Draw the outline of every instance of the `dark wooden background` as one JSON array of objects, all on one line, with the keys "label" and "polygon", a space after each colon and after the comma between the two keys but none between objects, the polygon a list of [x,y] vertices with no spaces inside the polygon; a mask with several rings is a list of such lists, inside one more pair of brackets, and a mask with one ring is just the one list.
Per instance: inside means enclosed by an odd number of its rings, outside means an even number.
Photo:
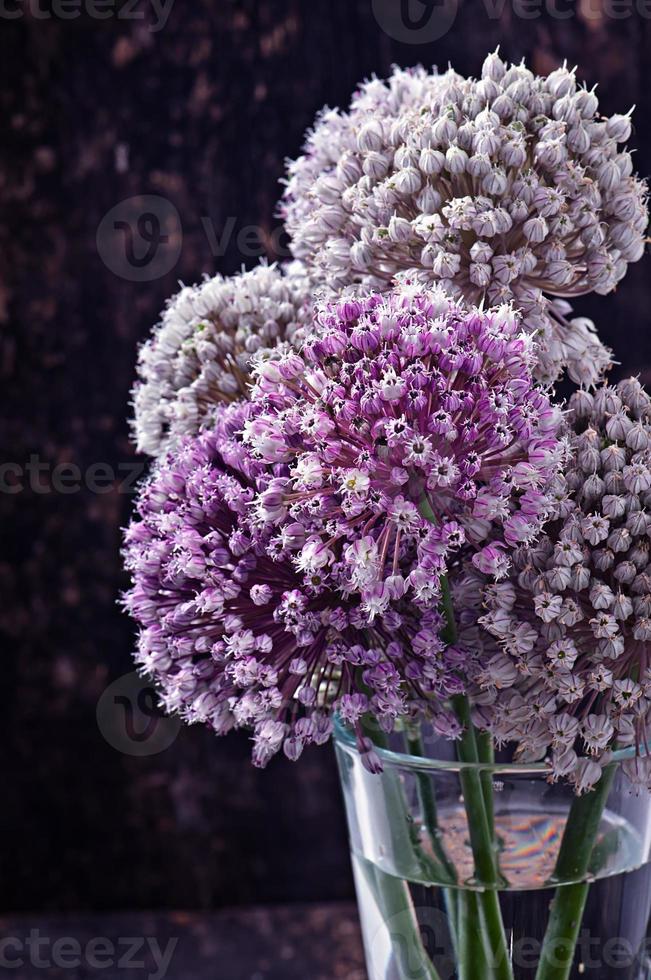
[{"label": "dark wooden background", "polygon": [[[324,103],[345,105],[360,78],[418,61],[476,74],[486,52],[500,43],[504,55],[546,72],[568,58],[591,85],[598,81],[604,111],[625,110],[637,102],[635,143],[640,173],[651,170],[649,55],[651,4],[644,14],[599,0],[542,0],[538,17],[518,17],[511,0],[461,0],[448,33],[425,44],[391,38],[382,27],[390,0],[176,0],[166,24],[157,31],[151,5],[141,0],[139,21],[119,2],[109,18],[44,16],[45,0],[29,14],[8,0],[4,8],[21,12],[14,20],[0,14],[2,137],[0,252],[4,275],[0,295],[1,459],[24,467],[33,453],[45,467],[16,493],[0,493],[4,545],[0,554],[0,616],[4,635],[0,657],[0,908],[13,911],[166,907],[207,908],[238,904],[345,899],[352,894],[344,825],[331,751],[313,751],[297,766],[279,760],[262,774],[248,766],[246,737],[218,741],[200,728],[171,733],[167,750],[143,757],[134,754],[143,744],[118,732],[123,702],[113,700],[114,718],[95,711],[106,686],[130,671],[131,625],[115,603],[121,587],[120,530],[134,500],[117,479],[109,493],[53,491],[52,468],[65,462],[77,465],[84,477],[92,464],[105,463],[121,478],[120,467],[134,463],[125,420],[136,349],[179,279],[192,283],[205,272],[234,272],[261,250],[241,233],[253,225],[274,250],[285,248],[274,213],[285,156],[298,153],[303,132]],[[651,379],[650,266],[641,261],[615,295],[583,303],[579,309],[598,318],[605,339],[617,348],[622,367]],[[97,233],[104,214],[128,198],[155,194],[170,238],[141,282],[123,277],[124,242]],[[224,249],[213,246],[230,227]]]}]

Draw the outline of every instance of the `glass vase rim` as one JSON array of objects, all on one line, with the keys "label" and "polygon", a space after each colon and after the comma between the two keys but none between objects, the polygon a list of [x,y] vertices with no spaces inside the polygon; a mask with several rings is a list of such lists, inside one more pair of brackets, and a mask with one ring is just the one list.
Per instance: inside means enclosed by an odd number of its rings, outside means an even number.
[{"label": "glass vase rim", "polygon": [[[375,745],[375,751],[382,761],[394,767],[417,770],[459,772],[468,770],[490,772],[496,774],[525,775],[549,774],[549,765],[546,761],[527,763],[503,762],[466,762],[419,756]],[[334,726],[334,741],[359,755],[355,736],[336,713],[333,720]],[[611,752],[609,761],[618,765],[636,756],[636,746],[632,745]],[[645,747],[645,753],[651,753],[651,745]]]}]

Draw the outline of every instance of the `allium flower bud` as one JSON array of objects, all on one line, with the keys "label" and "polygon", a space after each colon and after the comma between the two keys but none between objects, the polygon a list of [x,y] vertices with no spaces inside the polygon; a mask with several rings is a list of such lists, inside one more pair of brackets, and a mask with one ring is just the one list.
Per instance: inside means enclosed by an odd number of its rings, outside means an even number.
[{"label": "allium flower bud", "polygon": [[631,134],[631,119],[629,114],[625,115],[618,115],[616,114],[606,121],[606,130],[609,137],[619,143],[623,143],[627,141]]},{"label": "allium flower bud", "polygon": [[576,88],[576,80],[573,72],[568,71],[566,65],[551,72],[546,81],[546,89],[557,99],[561,99],[575,92]]},{"label": "allium flower bud", "polygon": [[597,762],[584,758],[579,760],[576,768],[572,776],[572,781],[578,795],[582,795],[591,791],[601,778],[602,772],[602,768]]},{"label": "allium flower bud", "polygon": [[440,151],[429,147],[425,147],[420,151],[419,162],[419,168],[427,177],[435,176],[441,173],[445,166],[446,162],[446,156]]},{"label": "allium flower bud", "polygon": [[410,222],[403,218],[398,218],[395,214],[389,223],[388,229],[391,240],[396,243],[403,243],[409,241],[412,236],[412,227]]},{"label": "allium flower bud", "polygon": [[360,130],[357,136],[357,146],[360,151],[380,151],[384,145],[384,135],[382,123],[379,119],[370,119]]}]

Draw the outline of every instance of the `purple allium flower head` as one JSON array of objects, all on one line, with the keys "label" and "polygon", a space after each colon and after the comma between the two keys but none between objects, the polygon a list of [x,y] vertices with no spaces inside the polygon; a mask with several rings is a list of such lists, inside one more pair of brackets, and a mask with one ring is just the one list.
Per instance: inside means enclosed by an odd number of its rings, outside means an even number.
[{"label": "purple allium flower head", "polygon": [[[550,490],[555,499],[555,514],[534,546],[516,548],[509,578],[497,587],[481,580],[473,569],[454,589],[471,632],[467,642],[475,653],[483,647],[484,668],[477,674],[478,690],[497,740],[517,742],[519,755],[526,760],[548,758],[552,776],[571,778],[580,793],[595,784],[614,744],[646,746],[651,718],[651,561],[649,544],[651,495],[651,399],[633,377],[612,387],[599,387],[593,395],[581,390],[570,399],[567,421],[570,453],[566,474],[557,476]],[[646,749],[627,766],[634,781],[651,788],[651,759]],[[482,630],[478,633],[471,622],[478,617]]]},{"label": "purple allium flower head", "polygon": [[138,516],[127,530],[125,556],[134,581],[125,604],[141,627],[136,659],[141,669],[155,680],[167,711],[178,712],[189,722],[206,722],[219,734],[239,726],[253,729],[255,763],[263,766],[280,747],[294,760],[309,743],[321,743],[330,736],[333,709],[362,736],[360,718],[369,710],[388,732],[397,718],[419,707],[436,719],[437,704],[463,688],[456,659],[444,656],[444,646],[439,639],[440,617],[436,611],[422,613],[396,601],[391,615],[375,621],[354,598],[323,589],[320,561],[313,562],[308,570],[294,566],[288,555],[305,539],[305,530],[290,521],[276,535],[275,528],[258,528],[251,519],[256,483],[263,475],[263,465],[251,458],[239,436],[253,410],[246,402],[217,409],[213,429],[182,441],[177,448],[159,459],[153,475],[140,494]]},{"label": "purple allium flower head", "polygon": [[445,572],[448,559],[468,540],[475,546],[477,566],[499,578],[507,572],[508,546],[534,540],[551,504],[543,490],[563,453],[555,436],[561,415],[532,379],[533,350],[516,314],[508,306],[483,312],[461,308],[439,287],[429,291],[403,286],[393,292],[321,305],[301,351],[253,360],[253,410],[243,437],[260,461],[278,467],[276,476],[267,478],[256,502],[256,516],[263,528],[292,522],[302,530],[289,545],[300,574],[318,576],[319,588],[362,597],[362,608],[373,619],[391,610],[393,600],[407,596],[422,608],[435,608],[440,598],[439,576]]},{"label": "purple allium flower head", "polygon": [[214,405],[243,398],[247,392],[249,358],[256,350],[296,338],[308,317],[311,289],[305,270],[297,261],[282,267],[262,263],[253,269],[236,276],[207,278],[197,285],[184,287],[169,302],[156,329],[140,350],[138,366],[139,379],[134,389],[134,435],[139,451],[158,456],[183,437],[197,432],[210,422]]},{"label": "purple allium flower head", "polygon": [[309,265],[313,274],[335,289],[357,282],[370,290],[389,289],[395,276],[406,273],[428,284],[443,282],[448,290],[469,302],[495,305],[511,301],[523,312],[523,325],[539,339],[537,376],[552,381],[566,368],[577,383],[594,383],[609,365],[610,352],[601,344],[589,319],[572,317],[568,299],[593,291],[604,294],[614,289],[629,265],[642,257],[648,220],[645,185],[633,175],[632,156],[619,145],[628,141],[631,129],[629,116],[600,117],[596,94],[578,86],[575,74],[564,67],[540,78],[523,65],[507,65],[494,53],[485,60],[481,79],[465,78],[451,69],[442,75],[419,68],[396,69],[386,82],[374,79],[359,87],[348,112],[324,111],[308,135],[303,155],[291,164],[282,206],[294,255]]}]

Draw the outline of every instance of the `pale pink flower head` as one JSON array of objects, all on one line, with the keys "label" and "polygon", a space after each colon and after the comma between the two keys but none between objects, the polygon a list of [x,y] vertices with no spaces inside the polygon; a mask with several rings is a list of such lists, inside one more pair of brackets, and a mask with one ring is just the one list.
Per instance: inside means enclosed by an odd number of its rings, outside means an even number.
[{"label": "pale pink flower head", "polygon": [[138,380],[134,388],[132,430],[138,450],[155,457],[174,447],[182,438],[210,427],[215,406],[229,403],[245,397],[249,380],[248,365],[251,355],[262,348],[298,339],[303,325],[307,322],[313,288],[303,267],[296,262],[280,267],[262,262],[251,270],[231,277],[215,276],[192,286],[185,286],[169,300],[159,322],[140,349],[138,361]]},{"label": "pale pink flower head", "polygon": [[[566,466],[549,489],[555,500],[555,513],[534,545],[516,547],[507,580],[497,588],[471,570],[461,588],[465,620],[479,622],[483,630],[469,635],[474,653],[480,651],[484,661],[495,655],[512,665],[507,698],[492,669],[477,673],[479,695],[487,713],[492,700],[491,730],[499,741],[516,743],[522,759],[548,759],[553,778],[570,778],[579,793],[589,790],[597,781],[614,745],[633,746],[643,757],[626,767],[632,779],[651,787],[649,766],[645,760],[651,713],[651,516],[651,398],[633,377],[613,386],[601,386],[592,394],[581,390],[570,399],[566,435],[569,453]],[[475,609],[470,613],[474,583]]]},{"label": "pale pink flower head", "polygon": [[546,77],[537,76],[524,64],[505,64],[496,53],[486,57],[480,79],[462,76],[451,68],[443,74],[421,68],[395,69],[386,82],[375,78],[358,88],[347,111],[325,111],[309,132],[302,155],[291,163],[282,206],[294,256],[305,262],[314,277],[336,290],[358,282],[366,290],[389,290],[397,277],[407,275],[428,286],[438,283],[467,302],[491,306],[510,302],[523,313],[523,325],[538,341],[537,377],[553,381],[566,369],[575,383],[596,383],[612,361],[589,319],[573,316],[569,301],[588,292],[605,294],[615,289],[631,264],[643,257],[648,220],[645,184],[635,176],[633,158],[626,145],[632,132],[630,115],[602,116],[596,94],[580,85],[574,72],[562,66]]}]

